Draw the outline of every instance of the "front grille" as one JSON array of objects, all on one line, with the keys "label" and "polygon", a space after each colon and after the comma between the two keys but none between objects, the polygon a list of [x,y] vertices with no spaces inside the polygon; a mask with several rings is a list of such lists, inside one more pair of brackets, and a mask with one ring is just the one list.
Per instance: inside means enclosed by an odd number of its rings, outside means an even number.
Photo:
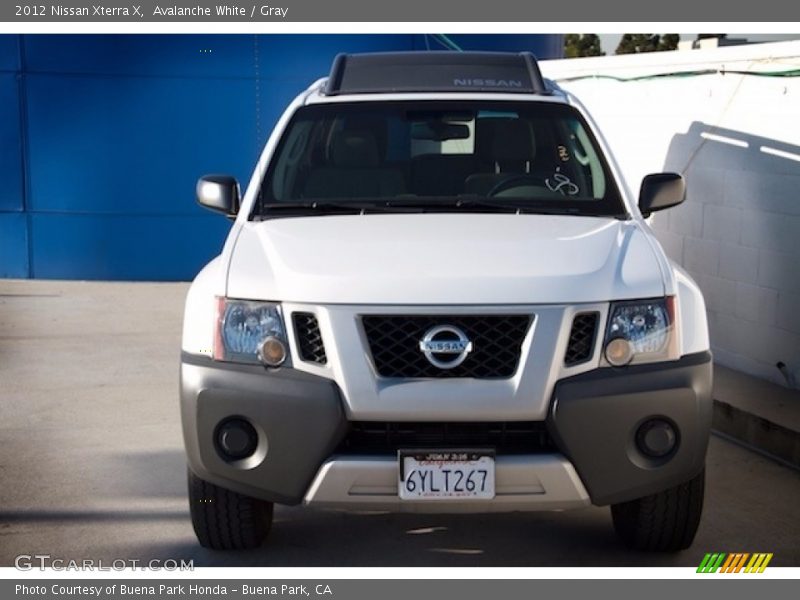
[{"label": "front grille", "polygon": [[596,312],[578,314],[574,317],[564,361],[566,365],[571,366],[579,364],[587,361],[592,357],[596,335],[599,314]]},{"label": "front grille", "polygon": [[484,423],[460,422],[351,422],[349,432],[336,451],[341,454],[396,454],[399,449],[449,449],[494,448],[498,454],[522,454],[552,452],[555,448],[543,421],[525,422],[496,422]]},{"label": "front grille", "polygon": [[318,321],[315,315],[311,313],[297,312],[293,314],[293,319],[298,346],[299,355],[305,361],[321,364],[327,364],[327,358],[319,327]]},{"label": "front grille", "polygon": [[[361,317],[376,371],[380,376],[399,378],[430,378],[453,377],[484,378],[509,378],[516,372],[521,352],[521,346],[530,324],[530,317],[526,315],[494,315],[472,316],[424,315],[407,316],[390,315],[369,315]],[[433,365],[420,350],[419,344],[425,334],[434,326],[449,325],[462,330],[472,343],[472,350],[461,364],[453,368],[443,369]]]}]

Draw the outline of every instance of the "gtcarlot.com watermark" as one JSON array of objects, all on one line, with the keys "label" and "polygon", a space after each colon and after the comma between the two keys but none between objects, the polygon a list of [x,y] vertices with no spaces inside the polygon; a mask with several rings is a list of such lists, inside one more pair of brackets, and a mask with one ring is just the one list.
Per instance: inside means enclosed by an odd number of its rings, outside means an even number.
[{"label": "gtcarlot.com watermark", "polygon": [[14,563],[15,568],[22,571],[39,570],[72,571],[124,571],[129,569],[147,571],[194,571],[193,560],[175,559],[155,559],[146,561],[135,559],[115,559],[111,560],[93,559],[68,559],[60,558],[47,554],[23,554],[16,556]]}]

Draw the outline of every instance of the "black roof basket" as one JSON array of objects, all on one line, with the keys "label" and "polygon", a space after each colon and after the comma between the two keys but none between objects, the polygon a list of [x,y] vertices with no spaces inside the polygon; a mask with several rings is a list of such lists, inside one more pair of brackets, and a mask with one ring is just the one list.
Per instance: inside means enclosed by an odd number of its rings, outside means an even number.
[{"label": "black roof basket", "polygon": [[513,53],[485,52],[421,51],[411,52],[357,54],[339,54],[335,59],[324,91],[325,95],[407,92],[504,92],[546,95],[550,93],[542,77],[536,58],[529,52]]}]

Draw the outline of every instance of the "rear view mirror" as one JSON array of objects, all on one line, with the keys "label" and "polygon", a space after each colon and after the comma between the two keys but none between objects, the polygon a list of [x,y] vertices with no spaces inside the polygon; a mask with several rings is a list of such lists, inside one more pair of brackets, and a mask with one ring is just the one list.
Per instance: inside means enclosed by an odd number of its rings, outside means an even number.
[{"label": "rear view mirror", "polygon": [[200,205],[211,210],[222,213],[231,218],[235,217],[239,210],[240,204],[240,189],[237,181],[233,176],[212,174],[201,177],[197,182],[196,191],[197,200]]},{"label": "rear view mirror", "polygon": [[470,129],[466,124],[448,123],[441,121],[430,121],[413,123],[411,133],[412,140],[423,140],[441,142],[449,140],[462,139],[468,139],[470,136]]},{"label": "rear view mirror", "polygon": [[647,175],[642,181],[639,197],[638,205],[643,216],[648,217],[651,213],[678,205],[685,200],[686,184],[682,175],[675,173],[659,173]]}]

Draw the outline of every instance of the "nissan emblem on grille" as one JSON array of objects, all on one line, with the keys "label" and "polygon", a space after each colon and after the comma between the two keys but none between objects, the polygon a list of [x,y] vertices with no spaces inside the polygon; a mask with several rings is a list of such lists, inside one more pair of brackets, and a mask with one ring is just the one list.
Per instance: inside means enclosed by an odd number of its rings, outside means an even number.
[{"label": "nissan emblem on grille", "polygon": [[[419,344],[420,349],[431,364],[441,369],[449,369],[454,368],[463,363],[473,348],[472,343],[463,331],[456,327],[448,325],[439,325],[428,330]],[[443,355],[449,355],[453,357],[449,360],[443,359]]]}]

